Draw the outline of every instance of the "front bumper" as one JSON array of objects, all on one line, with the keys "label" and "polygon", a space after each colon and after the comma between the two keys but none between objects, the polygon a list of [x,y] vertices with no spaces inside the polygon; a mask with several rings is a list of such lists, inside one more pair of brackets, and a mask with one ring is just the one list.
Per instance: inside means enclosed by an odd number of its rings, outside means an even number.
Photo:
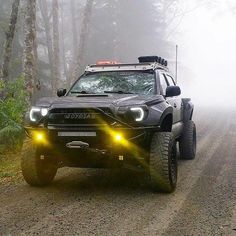
[{"label": "front bumper", "polygon": [[[40,146],[45,154],[54,157],[56,157],[67,166],[80,167],[109,167],[123,164],[140,165],[145,161],[149,148],[151,134],[159,128],[156,127],[142,128],[140,127],[136,128],[118,127],[120,128],[102,127],[49,127],[25,127],[26,133],[34,142],[36,146]],[[90,136],[58,136],[62,132],[68,133],[87,132],[92,132],[96,134],[96,136],[88,137]],[[74,148],[70,148],[68,144],[72,142],[80,142],[88,144],[88,147]],[[35,134],[38,133],[42,134],[44,138],[38,142],[35,138]],[[113,135],[118,133],[122,135],[122,140],[116,141]]]},{"label": "front bumper", "polygon": [[59,145],[65,148],[67,143],[73,141],[81,141],[87,143],[95,148],[100,148],[105,149],[109,147],[113,147],[118,145],[122,146],[122,142],[116,142],[115,137],[116,133],[122,135],[122,139],[129,143],[138,144],[142,146],[142,142],[146,139],[149,134],[155,131],[159,130],[159,127],[151,127],[145,128],[141,127],[135,128],[130,128],[124,127],[114,128],[106,126],[100,127],[55,127],[47,126],[49,127],[34,127],[26,126],[25,129],[27,136],[34,139],[36,133],[40,133],[43,134],[46,143],[50,146],[55,146]]}]

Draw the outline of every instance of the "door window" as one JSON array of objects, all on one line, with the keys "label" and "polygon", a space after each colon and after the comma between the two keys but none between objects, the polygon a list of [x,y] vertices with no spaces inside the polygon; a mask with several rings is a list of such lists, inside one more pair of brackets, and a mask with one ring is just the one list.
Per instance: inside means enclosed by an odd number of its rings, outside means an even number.
[{"label": "door window", "polygon": [[165,95],[166,95],[166,89],[168,86],[165,76],[161,73],[160,74],[160,83],[162,91],[162,94]]},{"label": "door window", "polygon": [[166,75],[166,79],[167,79],[169,87],[170,86],[175,86],[175,83],[172,77],[168,75]]}]

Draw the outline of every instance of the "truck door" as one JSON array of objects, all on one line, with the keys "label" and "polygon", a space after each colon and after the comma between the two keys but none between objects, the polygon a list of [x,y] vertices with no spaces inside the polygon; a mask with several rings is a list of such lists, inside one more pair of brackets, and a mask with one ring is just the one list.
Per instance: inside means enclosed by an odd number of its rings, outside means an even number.
[{"label": "truck door", "polygon": [[[162,90],[161,92],[164,97],[166,94],[166,89],[169,85],[166,77],[164,73],[160,72],[159,74],[160,80],[161,90]],[[175,101],[174,103],[175,98],[171,97],[173,98],[167,98],[166,100],[173,108],[173,123],[177,123],[178,121],[176,109],[177,107],[175,109],[174,105],[175,107]]]}]

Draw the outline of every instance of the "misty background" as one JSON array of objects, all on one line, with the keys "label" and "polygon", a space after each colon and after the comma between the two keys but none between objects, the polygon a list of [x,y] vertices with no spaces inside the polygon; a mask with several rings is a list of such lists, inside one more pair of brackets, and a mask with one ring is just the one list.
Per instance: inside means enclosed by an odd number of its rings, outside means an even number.
[{"label": "misty background", "polygon": [[[178,81],[185,96],[193,97],[195,103],[213,105],[221,103],[225,105],[233,105],[236,98],[235,88],[236,84],[235,72],[236,64],[235,56],[236,48],[236,2],[232,0],[217,0],[211,1],[203,0],[199,1],[193,0],[148,0],[144,1],[122,0],[115,0],[111,1],[105,0],[37,0],[36,13],[35,75],[36,97],[53,95],[58,87],[68,87],[83,72],[86,65],[94,63],[98,60],[110,59],[122,62],[137,62],[137,58],[142,55],[158,55],[168,59],[171,71],[175,76],[175,49],[178,44]],[[23,69],[22,55],[24,50],[24,24],[26,1],[21,1],[13,46],[13,55],[10,62],[9,79],[15,79],[19,77]],[[9,24],[9,18],[13,1],[0,0],[0,63],[2,63],[5,34]]]}]

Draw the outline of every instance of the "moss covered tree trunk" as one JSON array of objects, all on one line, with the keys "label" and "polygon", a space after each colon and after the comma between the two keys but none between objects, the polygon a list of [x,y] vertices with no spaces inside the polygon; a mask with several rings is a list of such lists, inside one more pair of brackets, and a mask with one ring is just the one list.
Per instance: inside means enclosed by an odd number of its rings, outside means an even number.
[{"label": "moss covered tree trunk", "polygon": [[3,80],[3,82],[6,82],[7,79],[9,74],[9,66],[12,53],[12,48],[15,31],[16,23],[17,25],[18,12],[20,1],[21,0],[14,0],[12,6],[11,14],[10,19],[9,28],[6,32],[6,39],[4,47],[3,58],[3,62],[1,67],[0,76],[0,80]]},{"label": "moss covered tree trunk", "polygon": [[24,24],[25,30],[24,48],[23,67],[23,73],[25,78],[26,90],[28,91],[29,95],[29,103],[32,103],[35,87],[35,49],[36,29],[35,23],[36,19],[36,0],[25,0],[25,4],[26,8],[25,13],[25,26]]}]

